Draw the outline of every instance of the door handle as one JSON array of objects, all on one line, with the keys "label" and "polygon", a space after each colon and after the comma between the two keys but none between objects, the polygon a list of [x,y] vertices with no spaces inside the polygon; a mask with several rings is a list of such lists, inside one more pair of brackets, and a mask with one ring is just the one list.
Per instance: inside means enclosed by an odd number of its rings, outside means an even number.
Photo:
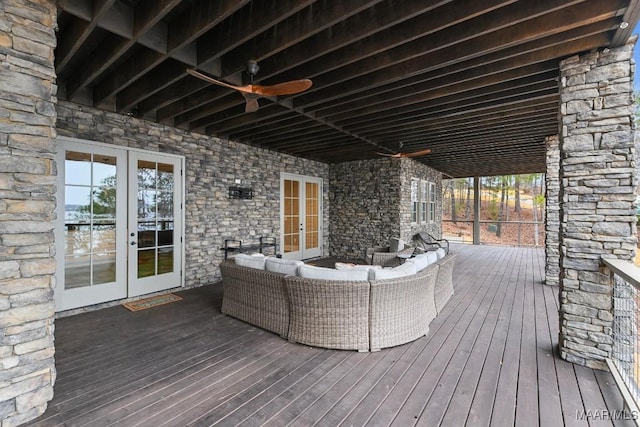
[{"label": "door handle", "polygon": [[133,246],[137,244],[137,242],[133,241],[129,244],[131,244]]}]

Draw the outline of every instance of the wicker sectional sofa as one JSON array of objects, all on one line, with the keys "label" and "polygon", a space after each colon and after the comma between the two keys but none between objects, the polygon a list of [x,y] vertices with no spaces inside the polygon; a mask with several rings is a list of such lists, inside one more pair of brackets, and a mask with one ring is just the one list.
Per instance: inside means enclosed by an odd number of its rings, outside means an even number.
[{"label": "wicker sectional sofa", "polygon": [[[416,273],[401,277],[376,279],[374,274],[367,273],[362,280],[342,280],[330,279],[333,273],[329,271],[329,280],[305,277],[290,271],[286,273],[238,265],[231,259],[220,264],[223,281],[223,295],[222,312],[251,324],[275,333],[290,341],[312,346],[346,350],[373,351],[406,343],[428,334],[430,323],[442,309],[453,293],[452,276],[455,254],[449,254],[431,263]],[[300,263],[297,269],[313,268],[322,273],[318,267],[307,267]]]}]

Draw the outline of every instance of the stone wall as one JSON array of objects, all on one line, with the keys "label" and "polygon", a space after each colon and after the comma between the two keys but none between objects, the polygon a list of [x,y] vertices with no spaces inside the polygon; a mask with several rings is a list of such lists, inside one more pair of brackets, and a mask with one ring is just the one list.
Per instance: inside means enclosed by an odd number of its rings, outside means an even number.
[{"label": "stone wall", "polygon": [[559,264],[560,260],[560,157],[559,136],[549,136],[545,141],[546,149],[546,179],[545,210],[546,214],[545,229],[545,284],[559,286],[560,276],[560,268]]},{"label": "stone wall", "polygon": [[560,174],[563,184],[561,190],[561,219],[560,348],[561,356],[569,361],[590,367],[606,369],[604,359],[610,355],[612,348],[612,285],[609,275],[601,266],[600,258],[634,259],[636,249],[636,220],[634,207],[635,157],[633,122],[633,67],[631,62],[634,40],[624,47],[569,58],[560,64],[561,128],[560,136],[561,164]]},{"label": "stone wall", "polygon": [[53,1],[39,0],[3,0],[0,4],[0,356],[0,423],[5,427],[21,424],[37,417],[45,411],[47,402],[52,398],[55,378],[54,355],[54,311],[53,292],[55,268],[54,253],[55,165],[53,160],[56,116],[55,108],[56,96],[54,61],[56,9]]},{"label": "stone wall", "polygon": [[[409,159],[382,158],[378,159],[331,164],[330,169],[330,199],[331,203],[330,218],[330,226],[331,236],[330,251],[332,255],[362,260],[366,247],[387,246],[390,238],[400,237],[408,242],[417,231],[427,230],[436,236],[441,236],[441,214],[442,208],[441,197],[442,181],[440,173],[424,165]],[[436,221],[430,224],[416,225],[411,223],[410,181],[412,177],[436,182]]]},{"label": "stone wall", "polygon": [[[323,248],[326,254],[328,249],[329,233],[328,165],[246,145],[183,131],[169,126],[91,108],[60,100],[58,107],[58,135],[122,146],[185,156],[185,249],[186,263],[184,271],[186,287],[192,287],[211,283],[220,279],[218,264],[223,258],[223,251],[219,250],[226,238],[233,238],[248,241],[255,240],[259,236],[276,236],[279,242],[280,228],[280,173],[284,172],[319,177],[324,179],[324,230]],[[243,187],[251,187],[254,191],[254,198],[249,200],[228,199],[228,187],[236,185],[235,179],[241,179]]]}]

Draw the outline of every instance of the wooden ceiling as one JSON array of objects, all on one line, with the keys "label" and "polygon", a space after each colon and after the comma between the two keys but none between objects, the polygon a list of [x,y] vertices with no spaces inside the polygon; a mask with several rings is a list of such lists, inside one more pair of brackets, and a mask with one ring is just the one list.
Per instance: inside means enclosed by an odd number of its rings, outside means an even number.
[{"label": "wooden ceiling", "polygon": [[[452,177],[540,172],[545,170],[544,137],[558,133],[558,61],[571,55],[625,44],[638,20],[640,0],[466,0],[341,0],[59,0],[58,41],[55,58],[61,98],[105,109],[327,163],[376,158],[379,153],[411,152],[430,147],[432,153],[416,159]],[[267,85],[302,78],[313,79],[313,88],[301,94],[261,100],[259,111],[245,114],[243,98],[238,92],[208,83],[186,74],[189,67],[234,84],[247,83],[246,63],[253,58],[261,66],[254,82]]]}]

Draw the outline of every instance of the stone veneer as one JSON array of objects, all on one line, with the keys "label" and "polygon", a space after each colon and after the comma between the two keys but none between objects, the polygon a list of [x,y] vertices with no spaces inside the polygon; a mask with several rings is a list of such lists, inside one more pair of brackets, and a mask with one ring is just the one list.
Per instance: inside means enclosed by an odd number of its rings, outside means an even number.
[{"label": "stone veneer", "polygon": [[546,214],[545,227],[545,284],[559,286],[560,268],[559,264],[560,260],[560,155],[559,138],[556,134],[545,139],[546,153],[546,179],[545,210]]},{"label": "stone veneer", "polygon": [[55,172],[54,155],[56,91],[54,61],[56,11],[55,2],[44,0],[1,0],[0,5],[0,423],[5,427],[21,424],[33,419],[45,411],[47,402],[52,398],[56,374],[54,363],[54,313],[53,290],[55,273],[54,248]]},{"label": "stone veneer", "polygon": [[604,359],[610,355],[612,348],[612,285],[610,276],[600,263],[600,258],[617,258],[632,261],[636,252],[635,181],[635,156],[633,122],[633,66],[631,61],[634,39],[629,44],[606,52],[596,52],[570,58],[560,63],[561,128],[560,137],[561,162],[560,175],[563,183],[560,194],[561,201],[560,312],[560,352],[564,359],[588,367],[607,369]]},{"label": "stone veneer", "polygon": [[[330,228],[331,232],[330,253],[335,256],[357,259],[363,259],[366,247],[387,246],[390,238],[399,237],[408,242],[414,234],[420,231],[428,231],[437,237],[441,237],[442,200],[442,174],[414,160],[406,159],[380,158],[380,159],[356,161],[330,165],[330,200],[331,204],[330,217]],[[419,178],[436,183],[436,222],[418,225],[411,223],[411,205],[410,186],[411,178]]]},{"label": "stone veneer", "polygon": [[[323,230],[323,249],[327,253],[329,237],[328,165],[255,147],[188,132],[169,126],[75,104],[61,100],[58,105],[58,135],[146,150],[185,156],[185,250],[186,264],[184,270],[186,287],[194,287],[211,283],[220,279],[218,264],[225,254],[220,249],[225,239],[232,238],[247,241],[255,240],[260,236],[274,236],[280,240],[280,172],[299,174],[323,178],[323,199],[324,207]],[[242,179],[242,186],[254,188],[254,198],[249,200],[228,199],[228,187],[236,185],[235,179]]]}]

